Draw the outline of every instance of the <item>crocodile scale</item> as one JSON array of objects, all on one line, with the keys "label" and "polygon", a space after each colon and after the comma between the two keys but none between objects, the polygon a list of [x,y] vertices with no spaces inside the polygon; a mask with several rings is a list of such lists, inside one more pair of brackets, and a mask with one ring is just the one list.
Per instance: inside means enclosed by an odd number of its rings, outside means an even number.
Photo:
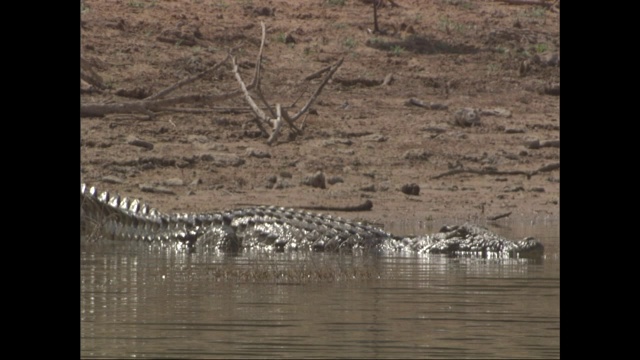
[{"label": "crocodile scale", "polygon": [[442,253],[455,255],[506,256],[521,257],[540,256],[545,248],[538,240],[531,238],[518,241],[506,240],[478,226],[466,224],[460,226],[444,227],[436,234],[411,237],[399,237],[372,226],[334,216],[275,206],[259,206],[209,213],[187,213],[165,214],[138,200],[99,191],[95,188],[81,183],[81,229],[86,234],[92,229],[93,233],[108,238],[127,240],[177,242],[190,247],[213,247],[220,250],[233,251],[256,248],[279,251],[301,249],[309,249],[317,251],[334,251],[346,249],[372,249],[396,251],[414,251],[420,253]]}]

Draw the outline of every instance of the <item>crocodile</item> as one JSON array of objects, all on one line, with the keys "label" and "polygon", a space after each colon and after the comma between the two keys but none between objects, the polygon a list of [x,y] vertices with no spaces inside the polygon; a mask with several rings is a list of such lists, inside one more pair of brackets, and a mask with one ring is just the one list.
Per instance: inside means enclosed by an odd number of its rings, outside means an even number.
[{"label": "crocodile", "polygon": [[93,234],[84,238],[106,238],[110,239],[176,243],[187,248],[213,248],[224,251],[236,252],[251,249],[259,249],[271,251],[309,250],[316,251],[351,251],[358,249],[385,251],[410,251],[418,253],[429,253],[491,257],[541,257],[545,246],[538,240],[530,237],[517,241],[507,240],[479,226],[467,223],[455,226],[444,226],[437,234],[416,236],[396,236],[377,227],[335,216],[276,206],[257,206],[207,213],[164,213],[137,199],[131,199],[104,191],[100,191],[83,183],[81,187],[81,234]]}]

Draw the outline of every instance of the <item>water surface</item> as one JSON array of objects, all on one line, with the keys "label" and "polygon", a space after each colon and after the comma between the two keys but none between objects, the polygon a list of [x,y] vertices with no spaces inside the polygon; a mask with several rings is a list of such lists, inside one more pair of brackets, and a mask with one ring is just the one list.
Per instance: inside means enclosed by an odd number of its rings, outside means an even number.
[{"label": "water surface", "polygon": [[454,258],[438,255],[350,256],[318,253],[244,254],[236,256],[206,252],[192,254],[170,248],[152,247],[143,243],[113,242],[81,242],[81,357],[220,358],[299,358],[303,357],[322,358],[348,357],[367,358],[559,358],[559,317],[559,232],[557,223],[511,225],[490,229],[513,239],[534,235],[545,244],[545,257],[539,260],[507,259]]}]

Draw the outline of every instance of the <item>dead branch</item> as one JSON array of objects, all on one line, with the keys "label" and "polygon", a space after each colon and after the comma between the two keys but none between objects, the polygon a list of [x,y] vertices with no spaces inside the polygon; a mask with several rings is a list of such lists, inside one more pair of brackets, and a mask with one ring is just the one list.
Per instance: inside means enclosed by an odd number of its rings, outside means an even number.
[{"label": "dead branch", "polygon": [[[238,66],[235,57],[232,57],[232,63],[233,67],[232,70],[241,88],[242,93],[245,99],[252,110],[258,118],[266,122],[268,122],[266,115],[257,105],[251,97],[248,91],[248,88],[243,81],[238,71]],[[258,63],[256,67],[259,68],[260,64]]]},{"label": "dead branch", "polygon": [[176,90],[177,89],[202,78],[217,71],[220,67],[230,59],[231,55],[228,53],[226,58],[211,68],[193,76],[184,79],[146,98],[146,100],[152,100],[161,98]]},{"label": "dead branch", "polygon": [[[310,98],[306,104],[301,108],[299,112],[292,116],[290,118],[292,122],[296,120],[306,112],[308,111],[310,107],[315,101],[321,92],[324,87],[332,77],[337,70],[342,64],[345,58],[341,58],[339,61],[332,65],[331,69],[325,77],[325,78],[314,93]],[[287,117],[288,114],[284,116]]]},{"label": "dead branch", "polygon": [[550,2],[543,0],[496,0],[494,1],[503,2],[512,5],[529,5],[540,6],[549,8],[553,6],[555,4],[554,2]]},{"label": "dead branch", "polygon": [[304,78],[305,81],[308,81],[317,78],[321,77],[323,73],[324,73],[330,70],[331,68],[331,66],[327,66],[327,67],[321,69],[311,74]]},{"label": "dead branch", "polygon": [[431,177],[431,179],[438,179],[447,176],[465,173],[468,173],[482,175],[525,175],[528,179],[532,176],[542,172],[548,172],[560,168],[560,163],[555,163],[553,164],[543,166],[536,170],[530,171],[522,171],[518,170],[510,171],[501,171],[494,169],[460,169],[454,169]]},{"label": "dead branch", "polygon": [[351,86],[360,85],[364,87],[373,87],[382,85],[384,82],[384,80],[372,79],[357,78],[353,79],[339,78],[335,78],[332,82],[340,84],[344,86]]},{"label": "dead branch", "polygon": [[498,214],[500,215],[491,216],[487,217],[488,220],[493,221],[498,220],[498,219],[510,216],[513,213],[511,212],[507,212],[509,213]]},{"label": "dead branch", "polygon": [[[261,74],[262,60],[266,37],[266,25],[261,21],[262,34],[260,46],[251,83],[245,84],[239,72],[238,63],[230,50],[226,58],[209,68],[193,76],[187,77],[142,100],[116,103],[97,103],[81,104],[80,117],[99,117],[112,114],[143,114],[152,119],[158,112],[179,112],[202,113],[215,111],[215,109],[184,107],[187,104],[208,104],[220,102],[238,96],[243,96],[251,111],[257,116],[252,120],[268,139],[266,143],[271,144],[275,142],[281,132],[283,121],[287,123],[294,133],[298,134],[303,131],[293,123],[299,118],[307,113],[326,85],[344,61],[344,57],[332,65],[322,69],[306,79],[314,78],[324,74],[324,78],[317,88],[298,112],[291,116],[283,106],[278,103],[273,108],[264,95],[261,88]],[[232,71],[239,85],[239,89],[221,94],[189,94],[170,97],[168,95],[180,88],[212,74],[230,61]],[[264,105],[264,110],[256,104],[249,91],[254,91]],[[293,107],[302,96],[301,94],[295,101]],[[272,127],[271,131],[266,130],[268,126]],[[181,104],[182,107],[174,107]]]},{"label": "dead branch", "polygon": [[272,133],[267,142],[267,144],[271,145],[277,138],[280,132],[282,125],[281,107],[279,103],[277,104],[276,105],[276,117],[273,122],[274,126],[274,129]]},{"label": "dead branch", "polygon": [[[167,98],[163,98],[168,94],[183,86],[199,79],[213,72],[229,60],[230,56],[229,54],[225,59],[214,66],[196,75],[182,80],[143,100],[129,102],[108,104],[98,103],[81,104],[80,117],[102,117],[109,114],[120,113],[132,114],[133,113],[142,113],[150,116],[154,113],[175,105],[182,104],[192,104],[196,103],[207,104],[221,102],[242,95],[242,90],[237,90],[221,94],[189,94]],[[251,83],[247,87],[247,89],[253,89],[258,83],[261,63],[257,61],[254,76]],[[262,24],[262,40],[259,52],[259,59],[261,58],[264,46],[264,40],[266,36],[266,30],[264,24]]]},{"label": "dead branch", "polygon": [[425,102],[415,98],[411,98],[405,102],[405,105],[413,105],[421,107],[432,110],[446,110],[448,109],[448,105],[443,104],[439,103],[431,103]]},{"label": "dead branch", "polygon": [[[282,108],[280,104],[276,104],[276,111],[275,114],[260,90],[259,77],[256,86],[256,91],[261,100],[268,108],[272,118],[267,117],[264,111],[260,109],[252,98],[238,71],[238,66],[234,56],[232,59],[233,68],[232,70],[240,87],[246,101],[256,116],[256,124],[263,123],[271,123],[273,119],[273,130],[268,136],[268,144],[274,143],[279,135],[283,118],[296,133],[302,133],[294,124],[295,119],[296,120],[309,110],[310,107],[317,98],[326,84],[343,62],[345,58],[341,58],[336,64],[332,65],[325,78],[316,90],[311,96],[307,102],[295,115],[291,116]],[[263,126],[259,126],[262,132],[266,132]],[[259,64],[255,69],[258,73]],[[258,59],[261,61],[261,54]]]},{"label": "dead branch", "polygon": [[164,108],[179,104],[208,103],[212,103],[221,102],[235,97],[242,94],[241,90],[237,90],[225,94],[217,95],[189,94],[166,99],[148,100],[144,100],[120,103],[105,104],[101,103],[97,103],[81,104],[80,117],[102,117],[109,114],[122,113],[126,114],[139,113],[150,115]]}]

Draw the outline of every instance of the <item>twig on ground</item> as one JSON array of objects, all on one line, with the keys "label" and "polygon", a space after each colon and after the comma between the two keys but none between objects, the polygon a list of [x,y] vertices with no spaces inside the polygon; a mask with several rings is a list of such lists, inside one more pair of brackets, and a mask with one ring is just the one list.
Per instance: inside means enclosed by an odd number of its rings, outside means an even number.
[{"label": "twig on ground", "polygon": [[536,170],[530,171],[512,170],[514,171],[501,171],[494,169],[454,169],[431,177],[431,179],[438,179],[447,176],[459,174],[463,173],[467,173],[483,175],[524,175],[528,178],[541,172],[546,172],[561,168],[559,163],[553,163],[555,164],[546,165]]},{"label": "twig on ground", "polygon": [[498,220],[498,219],[510,216],[513,213],[511,212],[507,212],[509,213],[498,214],[500,215],[491,216],[487,217],[488,220],[493,221]]}]

